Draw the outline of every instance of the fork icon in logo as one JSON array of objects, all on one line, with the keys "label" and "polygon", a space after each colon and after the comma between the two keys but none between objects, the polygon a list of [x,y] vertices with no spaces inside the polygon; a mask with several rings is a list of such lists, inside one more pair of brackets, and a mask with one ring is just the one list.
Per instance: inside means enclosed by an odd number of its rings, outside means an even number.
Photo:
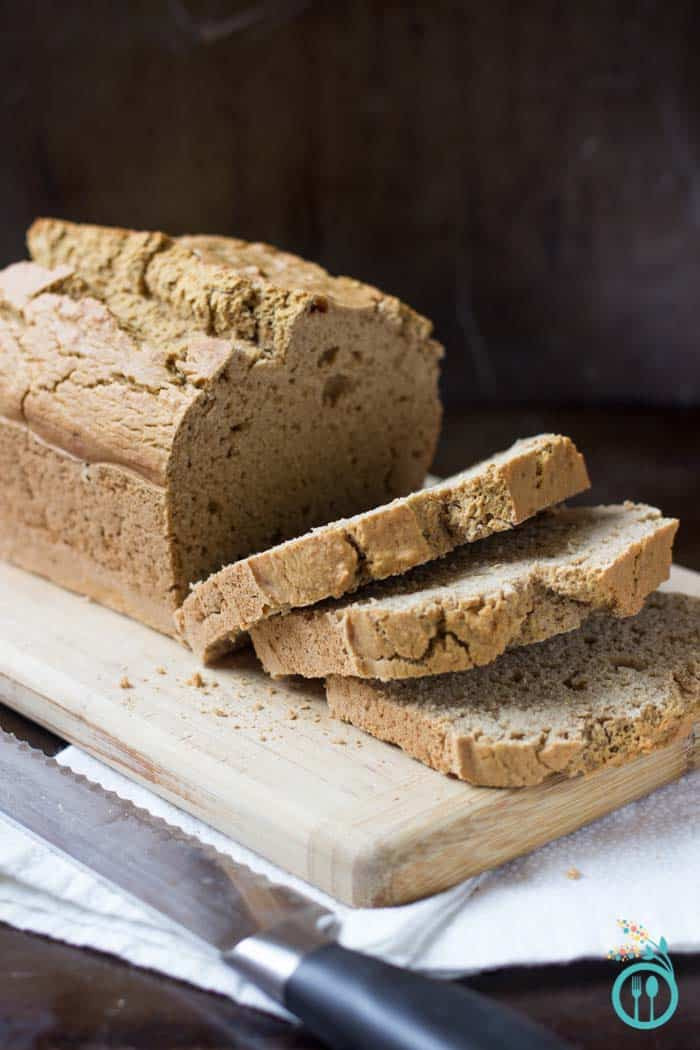
[{"label": "fork icon in logo", "polygon": [[631,979],[631,993],[634,1000],[634,1019],[637,1023],[639,1019],[639,1001],[642,991],[642,982],[640,974],[634,974]]}]

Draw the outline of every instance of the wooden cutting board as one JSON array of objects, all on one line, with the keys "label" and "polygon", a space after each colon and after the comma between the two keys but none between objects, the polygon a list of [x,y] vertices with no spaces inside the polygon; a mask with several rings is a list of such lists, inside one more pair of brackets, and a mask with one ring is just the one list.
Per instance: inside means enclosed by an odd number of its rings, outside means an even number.
[{"label": "wooden cutting board", "polygon": [[[522,790],[474,788],[426,768],[396,749],[329,718],[319,683],[271,681],[256,666],[251,653],[238,654],[216,670],[202,670],[193,655],[172,640],[34,576],[0,563],[0,698],[18,710],[293,873],[346,902],[363,907],[398,904],[426,896],[568,832],[676,778],[698,761],[691,737],[617,769]],[[675,568],[671,588],[700,595],[700,574]]]}]

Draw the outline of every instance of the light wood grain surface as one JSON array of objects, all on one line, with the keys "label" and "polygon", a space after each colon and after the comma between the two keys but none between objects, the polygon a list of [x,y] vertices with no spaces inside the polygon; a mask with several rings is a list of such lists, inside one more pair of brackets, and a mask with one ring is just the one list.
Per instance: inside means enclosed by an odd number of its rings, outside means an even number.
[{"label": "light wood grain surface", "polygon": [[[346,902],[360,906],[392,905],[420,898],[561,835],[681,775],[697,759],[692,737],[624,766],[583,778],[560,780],[525,790],[477,789],[436,773],[393,748],[329,718],[319,683],[273,681],[263,675],[250,653],[237,654],[223,667],[202,671],[194,656],[171,639],[10,566],[0,564],[0,686],[8,704],[273,861]],[[674,568],[671,587],[700,595],[700,573]]]}]

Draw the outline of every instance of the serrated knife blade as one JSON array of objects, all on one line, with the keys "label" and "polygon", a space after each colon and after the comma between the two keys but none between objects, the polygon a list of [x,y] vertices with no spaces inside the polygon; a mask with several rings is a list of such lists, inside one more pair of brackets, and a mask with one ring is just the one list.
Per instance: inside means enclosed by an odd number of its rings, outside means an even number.
[{"label": "serrated knife blade", "polygon": [[522,1050],[561,1050],[564,1045],[542,1029],[469,990],[410,973],[339,946],[333,913],[302,893],[272,881],[67,768],[0,729],[0,811],[18,825],[218,950],[227,964],[252,981],[302,1019],[317,1036],[339,1050],[373,1046],[396,1050],[487,1050],[516,1045]]},{"label": "serrated knife blade", "polygon": [[319,916],[329,912],[288,887],[277,885],[171,825],[65,767],[0,730],[0,808],[24,828],[221,951],[230,951],[239,941],[286,918],[298,910],[304,912],[315,907]]}]

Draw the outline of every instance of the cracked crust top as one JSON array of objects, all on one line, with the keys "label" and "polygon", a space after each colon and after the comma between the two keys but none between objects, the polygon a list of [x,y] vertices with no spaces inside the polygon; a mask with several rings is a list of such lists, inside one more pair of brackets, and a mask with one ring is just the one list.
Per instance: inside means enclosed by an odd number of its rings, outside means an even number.
[{"label": "cracked crust top", "polygon": [[580,631],[509,652],[492,665],[466,672],[403,682],[389,683],[333,676],[326,681],[331,714],[401,748],[429,766],[479,786],[516,787],[537,784],[555,774],[571,776],[629,760],[687,733],[700,712],[700,599],[680,594],[656,593],[638,616],[620,621],[601,614],[593,615]]},{"label": "cracked crust top", "polygon": [[240,362],[241,379],[257,363],[285,357],[291,328],[300,316],[327,312],[333,307],[369,315],[380,315],[390,327],[425,345],[425,355],[439,358],[442,349],[429,338],[431,324],[398,300],[351,278],[333,277],[317,265],[262,244],[249,244],[235,239],[192,236],[177,240],[158,232],[141,232],[72,223],[53,219],[36,219],[26,238],[34,262],[17,262],[0,273],[0,416],[25,423],[44,440],[86,460],[118,463],[163,486],[175,437],[189,409],[232,358]]},{"label": "cracked crust top", "polygon": [[331,524],[226,567],[196,587],[176,615],[179,629],[195,652],[208,662],[229,649],[239,634],[259,621],[294,608],[309,606],[329,597],[340,597],[371,581],[396,575],[447,553],[461,545],[510,528],[544,508],[577,494],[590,485],[584,460],[569,437],[545,434],[519,441],[509,449],[442,482],[365,513]]},{"label": "cracked crust top", "polygon": [[41,219],[30,228],[27,241],[34,261],[15,264],[0,272],[0,455],[6,498],[0,513],[0,554],[174,634],[173,613],[187,597],[190,584],[239,559],[333,519],[356,513],[411,491],[421,483],[434,453],[441,413],[437,385],[441,348],[430,336],[431,324],[394,298],[352,279],[331,277],[319,267],[265,245],[208,237],[170,238],[161,233],[132,231]]},{"label": "cracked crust top", "polygon": [[593,610],[605,609],[620,617],[638,613],[646,596],[669,576],[672,544],[678,523],[651,507],[628,503],[621,506],[566,508],[550,511],[506,535],[493,536],[397,578],[372,585],[355,598],[326,602],[312,609],[297,611],[259,623],[250,631],[256,650],[266,670],[273,675],[298,674],[313,678],[333,674],[389,679],[421,676],[465,669],[491,662],[508,647],[529,644],[578,627]]}]

